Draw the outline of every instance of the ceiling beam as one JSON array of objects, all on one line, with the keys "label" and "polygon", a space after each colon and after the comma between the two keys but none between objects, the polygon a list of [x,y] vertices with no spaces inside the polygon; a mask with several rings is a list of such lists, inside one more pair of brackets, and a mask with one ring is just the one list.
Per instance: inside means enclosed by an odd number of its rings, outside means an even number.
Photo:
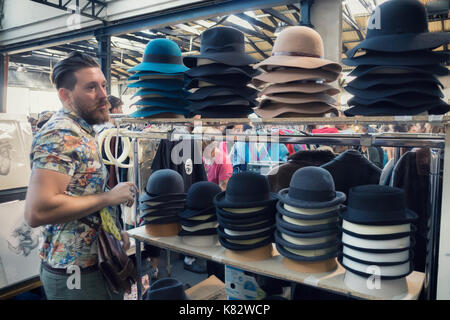
[{"label": "ceiling beam", "polygon": [[263,22],[248,15],[244,13],[239,13],[234,15],[252,24],[262,28],[267,31],[274,33],[276,29],[276,27],[273,27]]},{"label": "ceiling beam", "polygon": [[241,31],[248,36],[251,36],[259,38],[264,40],[268,42],[273,46],[274,42],[273,41],[270,37],[263,33],[258,31],[254,31],[241,26],[240,26],[228,21],[225,21],[221,24],[223,25],[232,27]]},{"label": "ceiling beam", "polygon": [[270,8],[265,8],[267,9],[262,9],[263,12],[269,14],[274,17],[286,23],[287,25],[292,26],[299,24],[297,23],[296,23],[289,18],[287,17],[283,14],[279,12],[274,9]]},{"label": "ceiling beam", "polygon": [[[85,2],[82,1],[81,6],[75,6],[74,4],[71,4],[72,0],[66,0],[66,2],[63,6],[62,0],[58,0],[58,4],[56,4],[47,0],[31,0],[31,1],[44,5],[59,9],[65,11],[69,13],[76,14],[92,19],[97,20],[104,22],[105,20],[99,17],[101,12],[107,7],[107,3],[105,1],[95,0],[84,0]],[[75,2],[79,5],[79,0]]]}]

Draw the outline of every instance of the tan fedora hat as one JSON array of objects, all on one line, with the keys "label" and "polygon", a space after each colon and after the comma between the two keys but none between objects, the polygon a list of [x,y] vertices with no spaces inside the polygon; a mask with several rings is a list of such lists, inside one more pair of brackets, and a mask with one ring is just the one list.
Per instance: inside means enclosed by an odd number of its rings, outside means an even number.
[{"label": "tan fedora hat", "polygon": [[336,104],[336,100],[328,95],[324,93],[311,94],[295,93],[285,93],[280,95],[272,96],[267,96],[263,98],[260,102],[259,107],[262,108],[274,102],[279,102],[289,104],[298,104],[314,102],[322,102],[333,105]]},{"label": "tan fedora hat", "polygon": [[267,71],[272,66],[283,66],[310,69],[322,68],[324,67],[328,70],[338,73],[342,72],[342,65],[323,58],[324,54],[324,48],[323,41],[319,33],[311,28],[303,26],[294,26],[287,28],[280,33],[275,42],[272,51],[272,56],[255,65],[254,68],[261,68]]},{"label": "tan fedora hat", "polygon": [[328,84],[323,83],[302,81],[293,82],[282,84],[273,84],[268,86],[258,93],[259,98],[264,95],[269,96],[285,93],[325,93],[331,96],[338,94],[340,90]]},{"label": "tan fedora hat", "polygon": [[253,84],[258,87],[266,83],[274,83],[276,84],[285,83],[302,80],[319,80],[327,82],[333,82],[338,78],[340,74],[320,69],[309,69],[287,68],[277,70],[263,73],[253,78],[252,81]]},{"label": "tan fedora hat", "polygon": [[338,111],[335,106],[322,102],[317,102],[298,104],[287,104],[278,102],[274,103],[266,104],[264,108],[255,108],[254,111],[256,114],[265,119],[270,118],[281,117],[279,116],[288,117],[311,117],[322,116],[327,113],[331,112],[338,115]]}]

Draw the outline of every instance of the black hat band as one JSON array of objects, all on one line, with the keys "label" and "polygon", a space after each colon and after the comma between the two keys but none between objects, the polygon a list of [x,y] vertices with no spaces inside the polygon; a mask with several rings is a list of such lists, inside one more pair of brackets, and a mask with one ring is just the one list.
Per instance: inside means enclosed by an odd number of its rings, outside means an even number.
[{"label": "black hat band", "polygon": [[245,52],[245,44],[240,42],[238,43],[232,43],[222,46],[213,47],[211,46],[206,47],[206,46],[201,48],[201,53],[214,53],[233,52]]},{"label": "black hat band", "polygon": [[178,64],[182,65],[182,56],[168,55],[149,54],[145,55],[144,54],[143,62],[161,63],[172,64]]},{"label": "black hat band", "polygon": [[306,190],[294,187],[289,187],[289,191],[288,194],[290,198],[303,201],[309,201],[324,202],[329,201],[335,198],[336,196],[336,192],[332,190]]}]

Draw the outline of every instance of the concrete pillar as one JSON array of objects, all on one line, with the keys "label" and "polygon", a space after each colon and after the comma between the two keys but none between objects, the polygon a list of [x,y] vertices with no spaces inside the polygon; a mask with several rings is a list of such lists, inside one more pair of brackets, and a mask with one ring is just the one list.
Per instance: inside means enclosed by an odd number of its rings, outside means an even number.
[{"label": "concrete pillar", "polygon": [[0,113],[6,113],[7,92],[8,80],[9,55],[2,55],[0,54],[0,106]]}]

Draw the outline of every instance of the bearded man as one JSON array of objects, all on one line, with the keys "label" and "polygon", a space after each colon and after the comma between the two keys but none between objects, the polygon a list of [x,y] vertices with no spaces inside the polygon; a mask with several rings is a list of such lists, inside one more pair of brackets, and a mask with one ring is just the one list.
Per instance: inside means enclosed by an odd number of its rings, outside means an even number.
[{"label": "bearded man", "polygon": [[[110,291],[97,266],[97,231],[79,220],[85,217],[95,223],[100,223],[99,210],[106,208],[116,222],[116,226],[120,229],[116,206],[123,203],[129,206],[133,205],[136,186],[130,182],[120,183],[110,190],[105,190],[107,174],[97,142],[93,125],[109,122],[109,106],[106,89],[106,80],[96,60],[89,56],[78,52],[74,52],[55,65],[52,72],[51,79],[56,88],[63,108],[49,119],[35,135],[31,152],[32,173],[26,199],[25,218],[30,227],[45,226],[43,243],[40,248],[41,266],[40,276],[48,299],[65,299],[69,300],[88,299],[121,299],[122,296]],[[126,232],[121,232],[124,250],[129,249],[129,239]]]}]

